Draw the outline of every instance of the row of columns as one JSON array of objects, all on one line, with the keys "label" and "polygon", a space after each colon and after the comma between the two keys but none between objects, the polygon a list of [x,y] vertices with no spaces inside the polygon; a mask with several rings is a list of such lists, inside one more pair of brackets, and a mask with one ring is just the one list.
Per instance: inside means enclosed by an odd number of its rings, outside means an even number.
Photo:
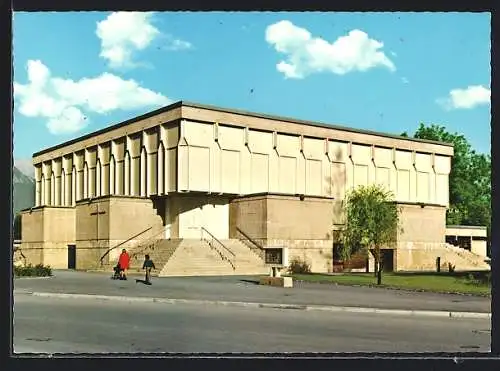
[{"label": "row of columns", "polygon": [[[85,158],[80,171],[76,168],[77,156],[73,154],[71,172],[66,172],[61,163],[69,160],[61,158],[52,161],[48,164],[44,163],[36,166],[35,201],[37,206],[74,206],[78,200],[108,195],[126,195],[148,197],[153,194],[166,194],[165,184],[168,184],[167,177],[169,172],[165,167],[166,163],[165,158],[167,154],[161,141],[156,151],[148,153],[145,147],[140,150],[140,155],[134,158],[126,150],[123,160],[116,161],[113,153],[110,157],[109,163],[102,165],[98,157],[95,166],[90,167]],[[157,160],[155,167],[154,156]]]}]

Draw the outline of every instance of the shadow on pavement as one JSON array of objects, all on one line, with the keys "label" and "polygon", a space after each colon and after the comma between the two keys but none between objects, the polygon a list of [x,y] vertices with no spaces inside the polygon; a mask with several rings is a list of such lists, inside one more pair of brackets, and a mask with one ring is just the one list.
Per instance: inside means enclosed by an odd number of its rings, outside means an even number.
[{"label": "shadow on pavement", "polygon": [[243,279],[239,280],[242,282],[256,284],[254,285],[259,285],[259,281],[257,280]]}]

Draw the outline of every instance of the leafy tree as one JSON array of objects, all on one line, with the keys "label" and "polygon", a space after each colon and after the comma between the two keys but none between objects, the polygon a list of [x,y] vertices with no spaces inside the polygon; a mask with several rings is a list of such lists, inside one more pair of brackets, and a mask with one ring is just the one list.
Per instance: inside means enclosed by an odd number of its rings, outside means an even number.
[{"label": "leafy tree", "polygon": [[[450,206],[447,212],[447,224],[470,225],[482,225],[487,226],[488,232],[488,236],[490,236],[491,221],[491,155],[477,153],[463,135],[456,133],[450,133],[443,126],[433,125],[427,126],[421,123],[413,136],[414,138],[432,140],[452,143],[454,147],[454,156],[451,162],[451,170],[449,179],[450,189]],[[407,136],[407,132],[402,134]]]},{"label": "leafy tree", "polygon": [[372,185],[368,186],[361,186],[348,193],[344,202],[344,210],[346,218],[346,222],[341,234],[342,238],[341,253],[345,261],[353,254],[364,248],[373,253],[375,260],[375,273],[377,277],[377,284],[380,285],[382,280],[381,252],[381,248],[396,241],[399,222],[399,210],[394,200],[392,193],[377,185]]}]

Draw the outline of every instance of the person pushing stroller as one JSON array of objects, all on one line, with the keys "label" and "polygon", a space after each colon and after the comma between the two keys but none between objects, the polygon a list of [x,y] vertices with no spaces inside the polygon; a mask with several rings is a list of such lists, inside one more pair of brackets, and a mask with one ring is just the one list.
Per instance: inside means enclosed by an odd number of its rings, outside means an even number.
[{"label": "person pushing stroller", "polygon": [[114,279],[127,280],[126,271],[128,268],[129,270],[130,262],[130,257],[126,250],[127,249],[123,249],[121,254],[120,255],[118,263],[116,267],[114,267],[114,274],[112,278]]}]

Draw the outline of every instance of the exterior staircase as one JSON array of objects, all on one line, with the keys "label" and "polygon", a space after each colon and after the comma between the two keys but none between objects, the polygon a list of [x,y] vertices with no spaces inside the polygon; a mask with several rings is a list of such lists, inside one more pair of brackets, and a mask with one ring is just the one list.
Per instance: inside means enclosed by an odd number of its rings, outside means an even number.
[{"label": "exterior staircase", "polygon": [[445,250],[450,254],[446,257],[446,261],[450,263],[455,266],[455,270],[490,270],[491,266],[486,262],[486,258],[470,251],[450,244],[443,244]]},{"label": "exterior staircase", "polygon": [[227,250],[234,252],[234,256],[227,251],[212,247],[208,241],[195,239],[184,239],[172,255],[159,274],[160,277],[167,276],[210,276],[233,275],[252,275],[267,274],[269,270],[261,259],[248,248],[238,240],[220,240]]},{"label": "exterior staircase", "polygon": [[266,266],[263,259],[255,252],[246,246],[244,243],[237,239],[220,240],[228,249],[229,249],[235,253],[234,263],[235,263],[235,274],[240,275],[254,275],[267,274],[270,272],[270,268]]},{"label": "exterior staircase", "polygon": [[[216,241],[202,239],[163,239],[161,234],[156,237],[136,244],[136,246],[127,248],[131,258],[129,274],[143,274],[142,265],[146,254],[150,255],[157,269],[152,272],[152,276],[212,276],[235,275],[263,275],[269,273],[269,269],[259,255],[239,240],[235,239],[221,240]],[[98,267],[95,271],[106,271],[112,273],[116,260]]]},{"label": "exterior staircase", "polygon": [[158,272],[165,266],[171,257],[182,242],[182,239],[161,239],[139,247],[131,251],[130,254],[131,259],[129,272],[134,273],[144,272],[141,265],[143,264],[145,255],[148,254],[153,261],[156,267],[156,271],[152,271],[152,276],[158,276]]}]

